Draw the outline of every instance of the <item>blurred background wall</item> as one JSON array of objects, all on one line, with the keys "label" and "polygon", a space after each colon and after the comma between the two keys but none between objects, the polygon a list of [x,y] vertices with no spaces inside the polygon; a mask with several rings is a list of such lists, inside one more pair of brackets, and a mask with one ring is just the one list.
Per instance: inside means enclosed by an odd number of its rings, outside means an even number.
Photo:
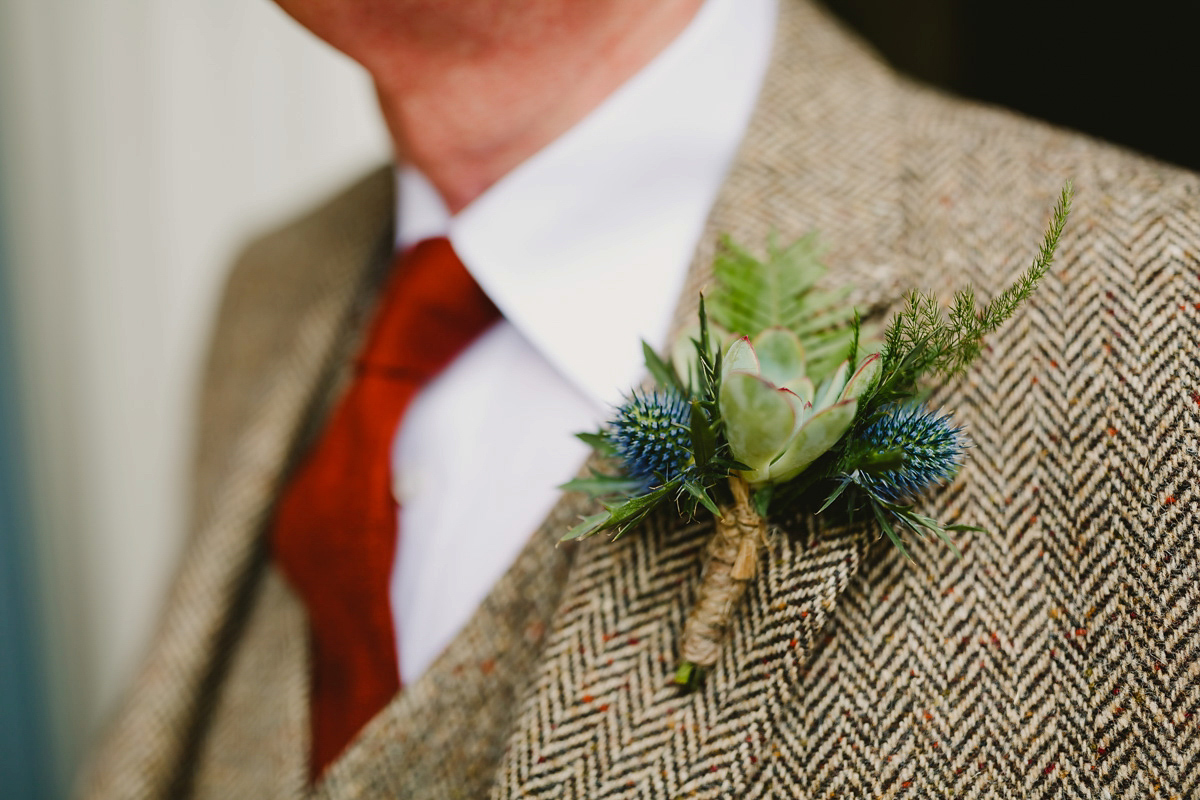
[{"label": "blurred background wall", "polygon": [[[286,217],[388,154],[369,86],[355,67],[304,33],[266,0],[0,0],[0,365],[0,797],[61,797],[86,745],[114,704],[146,645],[182,541],[195,381],[219,283],[237,246],[256,230]],[[1196,104],[1200,49],[1191,44],[1196,12],[1175,4],[1088,9],[1060,0],[977,3],[964,0],[827,0],[902,70],[957,92],[1004,104],[1197,168],[1200,148],[1188,118]]]},{"label": "blurred background wall", "polygon": [[[45,648],[51,734],[59,757],[56,778],[60,792],[84,747],[118,697],[147,642],[181,544],[195,381],[218,289],[233,252],[252,232],[288,216],[388,155],[369,85],[355,66],[307,34],[266,0],[0,0],[0,173],[8,284],[2,308],[19,360],[0,380],[19,389],[24,425],[24,470],[33,491],[27,495],[39,573],[30,582],[40,617],[34,637],[19,646]],[[0,536],[16,540],[15,524],[0,518]],[[0,729],[13,730],[14,719],[0,717]]]},{"label": "blurred background wall", "polygon": [[22,439],[22,418],[16,389],[12,317],[7,288],[9,276],[3,229],[0,225],[0,790],[17,799],[47,797],[53,791],[54,751],[48,732],[47,698],[44,671],[46,653],[41,645],[39,611],[36,601],[37,590],[35,545],[24,470],[25,448]]}]

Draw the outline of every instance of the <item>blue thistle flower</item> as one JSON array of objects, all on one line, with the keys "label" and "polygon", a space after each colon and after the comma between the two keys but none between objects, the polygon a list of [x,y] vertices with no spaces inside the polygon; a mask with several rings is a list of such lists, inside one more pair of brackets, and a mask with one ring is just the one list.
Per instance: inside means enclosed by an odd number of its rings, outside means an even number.
[{"label": "blue thistle flower", "polygon": [[609,440],[624,461],[626,473],[633,478],[642,481],[647,488],[678,476],[691,464],[693,459],[690,426],[691,407],[687,399],[680,393],[670,390],[647,393],[634,392],[626,402],[618,408],[616,416],[610,424]]},{"label": "blue thistle flower", "polygon": [[943,484],[955,476],[963,462],[965,450],[971,444],[960,426],[954,425],[949,414],[931,410],[919,404],[891,405],[867,426],[856,444],[860,449],[860,483],[881,499],[891,502],[905,502],[933,486]]}]

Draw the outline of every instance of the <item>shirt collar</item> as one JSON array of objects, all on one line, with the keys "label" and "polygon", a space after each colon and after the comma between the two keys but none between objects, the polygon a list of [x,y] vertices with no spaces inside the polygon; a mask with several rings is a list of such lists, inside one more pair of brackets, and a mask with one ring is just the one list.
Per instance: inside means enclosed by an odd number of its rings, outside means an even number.
[{"label": "shirt collar", "polygon": [[614,404],[643,375],[641,341],[662,348],[696,243],[750,118],[769,59],[776,19],[776,0],[708,0],[687,27],[665,50],[570,130],[513,170],[452,218],[434,188],[413,167],[398,168],[398,245],[403,247],[430,236],[447,234],[466,267],[504,314],[556,369],[596,402]]}]

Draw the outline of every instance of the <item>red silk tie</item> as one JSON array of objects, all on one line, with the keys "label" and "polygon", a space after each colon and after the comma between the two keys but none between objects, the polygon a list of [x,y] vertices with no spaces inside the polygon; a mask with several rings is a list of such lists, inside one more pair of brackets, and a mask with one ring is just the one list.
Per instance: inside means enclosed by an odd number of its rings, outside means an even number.
[{"label": "red silk tie", "polygon": [[286,487],[278,505],[271,536],[274,557],[307,607],[311,626],[314,668],[311,705],[313,778],[319,776],[371,717],[386,705],[400,688],[389,587],[397,534],[397,507],[392,494],[391,452],[393,436],[408,405],[422,387],[500,316],[498,311],[470,276],[445,238],[425,240],[397,258],[350,385],[317,442]]}]

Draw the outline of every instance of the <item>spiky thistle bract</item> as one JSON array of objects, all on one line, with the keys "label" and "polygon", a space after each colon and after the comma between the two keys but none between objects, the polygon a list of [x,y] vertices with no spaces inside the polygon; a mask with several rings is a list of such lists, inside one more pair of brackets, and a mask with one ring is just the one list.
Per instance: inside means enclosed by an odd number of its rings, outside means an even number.
[{"label": "spiky thistle bract", "polygon": [[848,448],[847,461],[849,466],[861,473],[860,483],[877,497],[895,503],[910,501],[920,494],[953,478],[961,467],[969,439],[949,414],[914,403],[889,405],[862,430],[861,434]]},{"label": "spiky thistle bract", "polygon": [[605,530],[613,532],[614,538],[640,522],[661,503],[672,499],[683,516],[693,519],[702,508],[714,514],[721,513],[710,491],[734,470],[743,466],[729,457],[727,443],[721,440],[716,399],[720,384],[720,353],[711,349],[703,298],[699,307],[700,330],[696,345],[698,364],[695,387],[681,381],[672,366],[662,360],[647,344],[643,348],[648,372],[655,378],[658,388],[650,392],[634,392],[603,432],[578,434],[606,460],[622,462],[619,474],[609,474],[593,469],[590,477],[578,478],[563,485],[564,490],[584,492],[601,501],[605,510],[585,517],[563,537],[563,541],[585,538]]},{"label": "spiky thistle bract", "polygon": [[693,462],[692,445],[690,431],[691,405],[687,398],[673,389],[662,389],[649,392],[634,391],[624,404],[620,406],[610,424],[607,436],[624,467],[625,474],[638,481],[647,489],[666,483],[682,474]]}]

